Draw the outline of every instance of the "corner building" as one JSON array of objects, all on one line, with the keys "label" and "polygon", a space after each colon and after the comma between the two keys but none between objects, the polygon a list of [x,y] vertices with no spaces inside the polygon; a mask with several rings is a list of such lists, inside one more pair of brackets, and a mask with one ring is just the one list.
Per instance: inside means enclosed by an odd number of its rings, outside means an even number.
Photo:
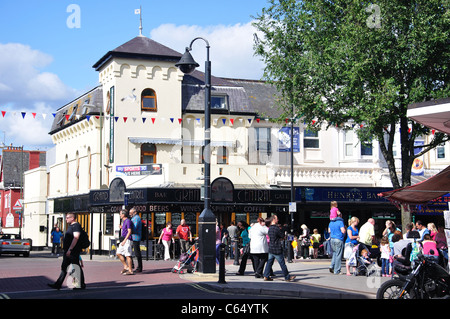
[{"label": "corner building", "polygon": [[[198,71],[185,75],[175,67],[182,54],[144,36],[138,36],[102,56],[93,66],[99,75],[99,85],[57,110],[50,133],[55,146],[47,154],[47,169],[25,174],[25,181],[47,180],[47,189],[41,189],[45,210],[39,213],[47,219],[47,238],[33,241],[36,248],[49,245],[50,228],[58,224],[65,230],[64,215],[69,212],[79,213],[81,223],[91,237],[93,253],[107,253],[119,231],[120,220],[118,212],[124,205],[128,208],[136,207],[145,225],[144,243],[156,238],[168,220],[176,227],[185,218],[194,234],[198,235],[198,218],[203,208],[201,189],[203,182],[204,124],[204,73]],[[284,223],[290,223],[289,206],[291,199],[290,177],[294,174],[295,197],[297,212],[294,217],[296,229],[305,222],[310,229],[323,229],[327,223],[330,197],[318,196],[318,187],[325,187],[329,194],[340,194],[360,188],[370,189],[372,193],[390,188],[391,184],[376,143],[359,143],[354,136],[337,128],[309,132],[301,121],[294,123],[294,137],[290,138],[290,124],[273,121],[281,115],[277,105],[278,95],[274,87],[260,81],[212,77],[211,130],[211,170],[212,210],[225,227],[232,221],[244,220],[250,224],[260,216],[267,217],[276,212]],[[378,212],[380,216],[396,217],[397,211],[387,200],[370,198],[370,206],[346,196],[346,206],[352,214],[362,214],[362,219]],[[290,169],[290,140],[293,140],[294,171]],[[212,50],[212,69],[214,73],[214,54]],[[39,227],[30,222],[26,227]]]}]

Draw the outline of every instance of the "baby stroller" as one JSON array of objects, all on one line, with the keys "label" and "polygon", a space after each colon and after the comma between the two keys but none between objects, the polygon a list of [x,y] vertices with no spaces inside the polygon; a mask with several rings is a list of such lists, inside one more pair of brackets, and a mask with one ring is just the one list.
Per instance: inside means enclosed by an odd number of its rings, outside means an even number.
[{"label": "baby stroller", "polygon": [[198,249],[194,243],[189,249],[186,253],[181,254],[179,260],[172,270],[173,273],[177,273],[181,274],[185,272],[193,273],[197,270],[198,254]]},{"label": "baby stroller", "polygon": [[[352,255],[349,259],[349,265],[355,267],[354,276],[379,276],[380,274],[380,270],[376,263],[370,258],[371,254],[369,249],[363,244],[357,244],[353,249]],[[367,253],[367,256],[363,256],[364,249]]]}]

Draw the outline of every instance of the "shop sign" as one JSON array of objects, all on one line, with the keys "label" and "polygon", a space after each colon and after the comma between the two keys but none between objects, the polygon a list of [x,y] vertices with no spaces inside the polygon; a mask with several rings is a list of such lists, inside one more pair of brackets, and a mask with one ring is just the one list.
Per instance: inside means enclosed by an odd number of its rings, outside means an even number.
[{"label": "shop sign", "polygon": [[326,201],[349,202],[387,202],[386,199],[382,198],[378,196],[379,193],[387,191],[392,190],[392,188],[354,188],[324,187],[298,187],[296,190],[296,201]]}]

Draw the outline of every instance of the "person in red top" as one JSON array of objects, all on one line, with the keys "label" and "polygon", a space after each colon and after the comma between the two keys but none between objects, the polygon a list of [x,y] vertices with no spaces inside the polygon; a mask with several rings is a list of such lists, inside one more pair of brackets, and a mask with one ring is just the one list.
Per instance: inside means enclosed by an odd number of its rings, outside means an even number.
[{"label": "person in red top", "polygon": [[189,248],[189,241],[192,241],[192,235],[190,229],[190,227],[186,224],[185,219],[181,219],[181,224],[177,227],[176,232],[176,236],[178,236],[180,241],[181,253],[185,253]]}]

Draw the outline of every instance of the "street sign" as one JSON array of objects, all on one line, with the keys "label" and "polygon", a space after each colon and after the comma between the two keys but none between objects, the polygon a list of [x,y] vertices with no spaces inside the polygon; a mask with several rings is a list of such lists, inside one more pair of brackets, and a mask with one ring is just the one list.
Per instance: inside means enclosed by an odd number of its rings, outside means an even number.
[{"label": "street sign", "polygon": [[296,210],[296,202],[289,202],[289,212],[294,212],[295,214]]},{"label": "street sign", "polygon": [[13,210],[22,210],[23,208],[23,201],[22,199],[18,199],[14,205],[13,208]]}]

